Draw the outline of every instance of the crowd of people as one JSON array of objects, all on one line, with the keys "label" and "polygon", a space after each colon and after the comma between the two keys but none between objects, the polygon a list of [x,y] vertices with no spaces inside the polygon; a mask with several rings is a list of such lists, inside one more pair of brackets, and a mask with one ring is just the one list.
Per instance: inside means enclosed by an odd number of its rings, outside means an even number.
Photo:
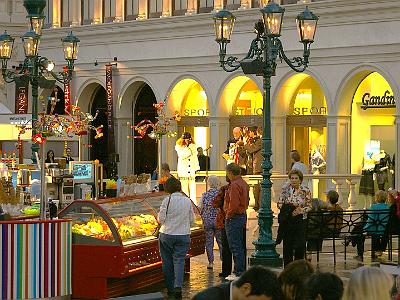
[{"label": "crowd of people", "polygon": [[196,294],[192,299],[195,300],[208,300],[212,299],[225,300],[340,300],[385,300],[398,299],[392,292],[394,281],[392,276],[378,267],[363,266],[353,271],[346,287],[340,277],[333,273],[327,272],[315,272],[314,268],[311,263],[305,260],[297,260],[288,264],[287,266],[279,275],[267,268],[260,266],[255,266],[250,268],[240,276],[237,281],[223,283],[219,285],[208,288]]},{"label": "crowd of people", "polygon": [[[335,218],[326,225],[335,231],[344,220],[337,215],[344,212],[338,203],[340,194],[333,190],[328,192],[326,201],[312,199],[310,190],[305,182],[303,172],[307,172],[307,167],[300,159],[299,153],[295,150],[291,152],[292,166],[278,199],[279,214],[278,219],[279,225],[276,244],[283,242],[283,255],[284,269],[278,276],[270,270],[260,267],[253,267],[247,270],[246,227],[250,187],[241,176],[246,173],[257,174],[261,173],[261,140],[257,128],[250,128],[244,137],[239,127],[233,130],[234,137],[228,142],[227,151],[224,156],[228,161],[226,168],[226,184],[222,185],[217,176],[208,176],[207,183],[208,189],[202,196],[198,205],[204,225],[208,263],[207,269],[214,269],[214,239],[219,247],[219,257],[222,262],[222,270],[219,276],[228,280],[224,284],[207,289],[194,296],[194,300],[209,299],[297,299],[313,300],[332,299],[389,299],[389,291],[393,285],[392,278],[377,268],[361,268],[354,272],[344,293],[343,284],[339,277],[330,273],[314,273],[309,254],[316,249],[321,249],[323,240],[320,236],[306,241],[305,228],[308,212],[322,210],[335,212]],[[159,221],[161,225],[159,239],[164,274],[169,296],[181,299],[182,289],[185,257],[189,251],[190,239],[190,224],[194,219],[192,201],[183,190],[190,180],[194,179],[196,171],[190,168],[199,169],[199,161],[203,165],[209,165],[201,149],[196,147],[189,133],[184,133],[176,147],[178,155],[178,174],[179,180],[171,175],[167,164],[162,165],[163,189],[171,195],[163,200],[159,214]],[[375,202],[369,210],[374,211],[387,210],[392,218],[379,217],[394,223],[389,226],[381,220],[381,234],[372,237],[373,256],[381,256],[388,242],[387,228],[398,234],[400,230],[400,206],[396,204],[400,198],[396,190],[389,190],[388,193],[381,191],[377,193]],[[357,246],[358,256],[362,256],[364,249],[364,236],[353,233],[353,245]],[[367,213],[361,232],[368,231],[369,222],[375,217]],[[260,206],[260,190],[255,188],[256,211]],[[373,277],[379,282],[378,286],[366,284]]]}]

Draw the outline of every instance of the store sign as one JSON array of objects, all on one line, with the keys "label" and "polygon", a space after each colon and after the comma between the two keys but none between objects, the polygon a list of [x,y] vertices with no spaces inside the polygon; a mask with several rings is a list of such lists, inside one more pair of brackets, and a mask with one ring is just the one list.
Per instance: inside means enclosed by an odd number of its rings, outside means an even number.
[{"label": "store sign", "polygon": [[209,110],[207,109],[203,109],[199,108],[201,109],[185,109],[183,115],[186,116],[197,116],[195,117],[208,116],[209,114]]},{"label": "store sign", "polygon": [[[70,111],[71,100],[70,95],[70,83],[69,81],[64,83],[64,95],[65,109],[65,113],[69,113]],[[63,70],[66,76],[68,73],[68,67],[64,67]]]},{"label": "store sign", "polygon": [[0,124],[23,125],[30,125],[32,117],[31,114],[16,114],[14,115],[0,115]]},{"label": "store sign", "polygon": [[237,107],[235,113],[236,116],[247,115],[255,115],[262,116],[263,114],[263,108],[243,108]]},{"label": "store sign", "polygon": [[322,106],[323,107],[294,107],[293,111],[293,115],[326,115],[327,113],[327,108]]},{"label": "store sign", "polygon": [[113,91],[112,74],[112,70],[113,66],[111,64],[107,64],[106,67],[106,94],[107,112],[107,116],[108,138],[108,142],[110,153],[113,153],[114,151],[115,146],[114,142],[113,121]]},{"label": "store sign", "polygon": [[396,106],[394,95],[391,95],[390,91],[386,90],[384,94],[380,96],[372,95],[372,97],[370,93],[365,93],[362,98],[361,105],[361,109],[366,110],[369,108],[395,108]]},{"label": "store sign", "polygon": [[18,114],[26,114],[28,111],[28,100],[29,84],[29,80],[16,80],[15,83],[16,90],[15,93],[15,113]]}]

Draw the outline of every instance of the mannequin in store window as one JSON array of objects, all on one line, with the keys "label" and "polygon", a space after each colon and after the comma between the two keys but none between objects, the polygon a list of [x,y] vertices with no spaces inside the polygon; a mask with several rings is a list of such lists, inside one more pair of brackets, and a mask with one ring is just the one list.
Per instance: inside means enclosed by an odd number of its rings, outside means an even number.
[{"label": "mannequin in store window", "polygon": [[[361,194],[369,196],[373,196],[375,195],[374,186],[373,173],[374,175],[374,165],[370,163],[366,163],[365,159],[363,158],[362,166],[363,166],[360,183],[359,190],[359,194]],[[365,207],[370,207],[366,203]]]},{"label": "mannequin in store window", "polygon": [[388,181],[388,171],[390,166],[391,168],[391,160],[389,155],[383,150],[381,150],[380,154],[380,158],[379,162],[375,165],[374,170],[375,177],[378,187],[379,190],[385,190],[385,185]]},{"label": "mannequin in store window", "polygon": [[312,148],[310,160],[311,169],[311,173],[315,175],[316,174],[325,174],[326,172],[326,162],[322,155],[319,151],[316,145],[313,145]]}]

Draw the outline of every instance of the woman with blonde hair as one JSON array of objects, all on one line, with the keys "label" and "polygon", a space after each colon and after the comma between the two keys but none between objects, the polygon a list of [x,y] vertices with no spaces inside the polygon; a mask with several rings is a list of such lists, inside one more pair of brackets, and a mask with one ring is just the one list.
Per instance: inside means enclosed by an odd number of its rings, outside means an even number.
[{"label": "woman with blonde hair", "polygon": [[391,275],[385,272],[381,269],[377,267],[372,267],[364,266],[355,270],[352,274],[345,290],[343,300],[391,300],[391,290],[393,286],[393,279]]}]

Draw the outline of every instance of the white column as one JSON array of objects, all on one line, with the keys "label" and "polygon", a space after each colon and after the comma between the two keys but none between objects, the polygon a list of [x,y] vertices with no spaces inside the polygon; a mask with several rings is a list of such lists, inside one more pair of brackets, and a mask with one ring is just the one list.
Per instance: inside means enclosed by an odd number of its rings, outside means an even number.
[{"label": "white column", "polygon": [[124,8],[125,1],[121,0],[114,0],[116,1],[115,6],[115,22],[120,22],[124,21],[125,15],[124,16],[125,6]]},{"label": "white column", "polygon": [[229,117],[210,117],[209,125],[210,127],[210,141],[213,146],[213,148],[209,150],[210,160],[210,170],[224,170],[226,165],[226,161],[222,157],[223,153],[226,149],[227,142],[229,138]]},{"label": "white column", "polygon": [[349,116],[327,116],[327,174],[334,174],[336,173],[341,174],[347,174],[351,172],[351,166],[350,162],[351,154],[350,148],[351,142],[351,129],[350,131],[351,117]]},{"label": "white column", "polygon": [[355,190],[355,186],[358,180],[349,178],[350,179],[346,179],[347,184],[348,182],[349,188],[348,205],[349,205],[348,210],[354,210],[358,208],[356,206],[357,202],[357,195]]},{"label": "white column", "polygon": [[[162,162],[165,162],[169,164],[171,170],[176,170],[177,166],[177,155],[175,149],[176,141],[178,137],[164,137],[162,141]],[[174,122],[171,122],[170,130],[173,132],[177,132],[178,130],[177,121],[172,121]]]},{"label": "white column", "polygon": [[332,179],[332,181],[336,186],[336,191],[339,195],[339,199],[338,203],[343,209],[347,209],[348,205],[348,199],[349,198],[345,197],[344,189],[344,184],[346,180],[343,178],[335,178],[337,179]]},{"label": "white column", "polygon": [[271,119],[272,141],[272,155],[271,159],[272,159],[273,168],[272,172],[280,174],[285,174],[286,170],[285,166],[286,162],[286,154],[287,156],[286,149],[286,116],[273,116]]},{"label": "white column", "polygon": [[70,2],[70,5],[72,6],[71,21],[71,26],[80,26],[81,24],[81,5],[80,1],[72,1],[74,2]]},{"label": "white column", "polygon": [[128,139],[128,135],[130,135],[130,127],[128,127],[127,122],[130,121],[130,118],[116,118],[115,121],[117,129],[116,140],[116,151],[119,155],[118,173],[120,176],[132,174],[133,173],[132,166],[132,155],[131,146],[132,140]]},{"label": "white column", "polygon": [[168,17],[172,16],[172,0],[163,0],[162,3],[162,13],[161,17]]}]

